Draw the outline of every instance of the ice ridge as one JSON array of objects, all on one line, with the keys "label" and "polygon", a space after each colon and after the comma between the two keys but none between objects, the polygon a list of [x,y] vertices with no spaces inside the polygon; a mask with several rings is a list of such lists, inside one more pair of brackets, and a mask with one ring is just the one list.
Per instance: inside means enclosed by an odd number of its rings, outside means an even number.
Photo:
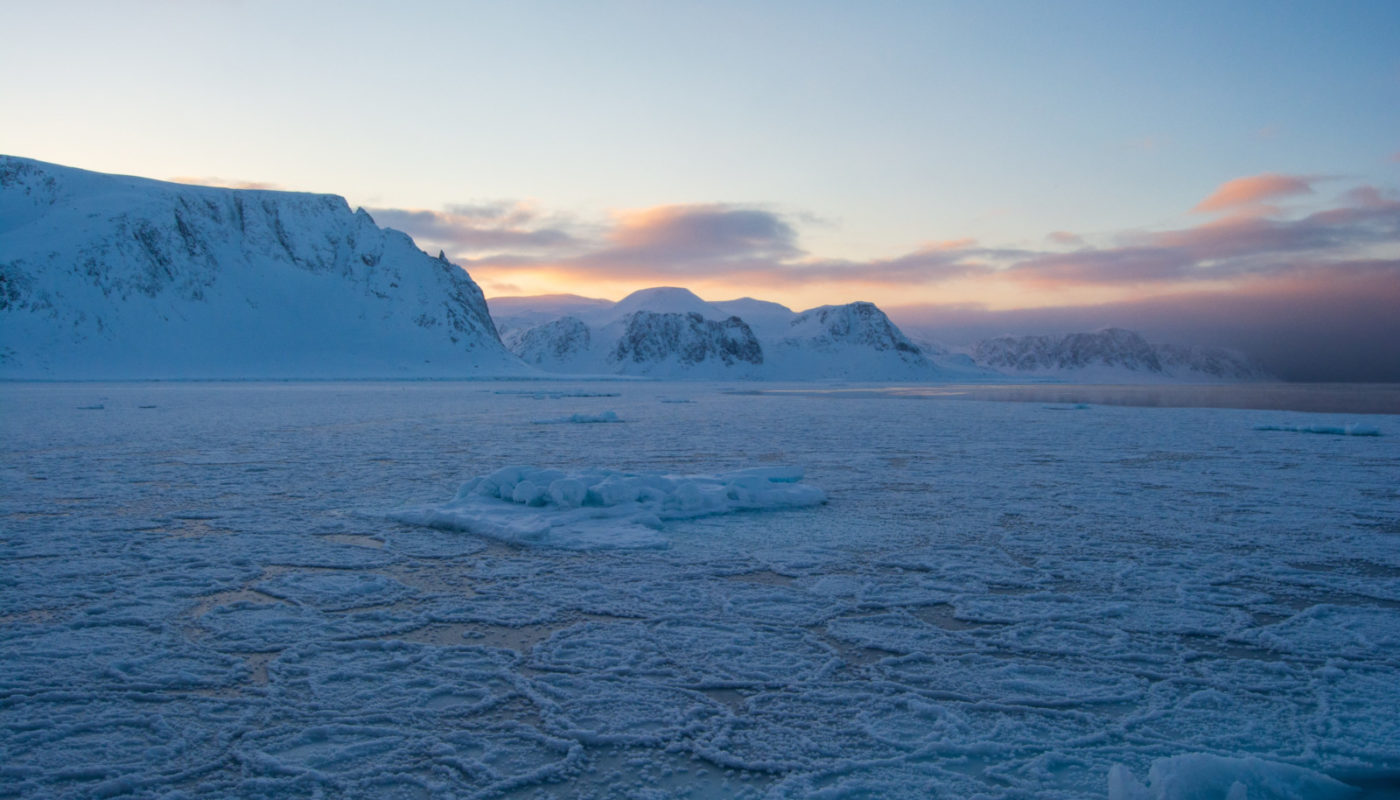
[{"label": "ice ridge", "polygon": [[621,549],[666,547],[666,540],[659,532],[667,521],[746,511],[801,508],[823,504],[828,500],[822,489],[802,483],[803,470],[792,467],[762,467],[705,475],[678,475],[655,472],[633,473],[599,469],[572,472],[528,466],[510,466],[463,483],[452,501],[439,506],[397,511],[389,516],[404,523],[468,532],[512,543],[573,549]]}]

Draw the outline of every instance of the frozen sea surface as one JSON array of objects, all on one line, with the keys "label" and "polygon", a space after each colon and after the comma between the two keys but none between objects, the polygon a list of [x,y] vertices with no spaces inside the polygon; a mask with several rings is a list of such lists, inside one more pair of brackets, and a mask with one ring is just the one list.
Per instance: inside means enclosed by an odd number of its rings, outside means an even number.
[{"label": "frozen sea surface", "polygon": [[[904,399],[888,394],[737,394],[706,384],[317,383],[0,385],[0,563],[0,797],[425,798],[1276,798],[1400,797],[1400,416],[1091,406]],[[596,476],[708,476],[681,499],[738,475],[793,476],[829,501],[795,508],[727,507],[646,527],[646,548],[608,547],[608,525],[589,525],[589,547],[554,546],[404,522],[404,509],[445,508],[463,483],[521,464],[549,468],[551,481]],[[534,425],[533,420],[608,412],[627,425]],[[565,513],[516,485],[509,502],[531,514]],[[1304,431],[1374,429],[1378,435],[1307,435]]]}]

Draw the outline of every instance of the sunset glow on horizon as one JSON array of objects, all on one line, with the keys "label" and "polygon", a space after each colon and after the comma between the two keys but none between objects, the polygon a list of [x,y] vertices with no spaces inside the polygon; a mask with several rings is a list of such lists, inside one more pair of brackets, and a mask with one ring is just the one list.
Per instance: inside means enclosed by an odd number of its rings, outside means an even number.
[{"label": "sunset glow on horizon", "polygon": [[[1013,1],[992,4],[626,3],[295,3],[161,3],[57,2],[9,9],[15,28],[33,32],[0,51],[4,82],[0,152],[92,170],[223,186],[334,193],[467,269],[489,297],[566,293],[614,300],[648,286],[684,286],[711,300],[753,296],[798,308],[868,299],[884,307],[999,314],[1064,308],[1066,327],[1133,319],[1135,304],[1171,301],[1235,310],[1281,294],[1341,310],[1353,296],[1386,297],[1400,281],[1400,20],[1397,3],[1061,4]],[[1361,308],[1315,323],[1321,330],[1357,330]],[[1255,336],[1291,321],[1249,317]],[[1225,310],[1212,331],[1237,328]]]}]

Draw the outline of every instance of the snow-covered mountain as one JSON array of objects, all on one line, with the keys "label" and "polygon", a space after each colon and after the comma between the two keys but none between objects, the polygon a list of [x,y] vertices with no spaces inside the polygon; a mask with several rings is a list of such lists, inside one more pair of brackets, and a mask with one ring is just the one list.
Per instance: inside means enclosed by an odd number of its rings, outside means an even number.
[{"label": "snow-covered mountain", "polygon": [[[749,298],[710,303],[683,288],[661,287],[638,291],[608,307],[571,302],[569,315],[540,324],[526,298],[513,298],[497,316],[508,347],[528,363],[553,371],[576,373],[615,373],[669,377],[744,378],[797,380],[828,379],[885,381],[932,380],[948,378],[870,302],[821,307],[798,313],[778,304]],[[554,301],[546,299],[538,308],[550,308]]]},{"label": "snow-covered mountain", "polygon": [[937,371],[921,351],[872,303],[857,302],[845,305],[818,307],[798,314],[790,321],[781,337],[771,345],[774,377],[797,379],[815,372],[825,372],[828,376],[860,380],[905,379],[909,377],[934,378]]},{"label": "snow-covered mountain", "polygon": [[95,173],[16,157],[0,156],[0,378],[153,378],[454,377],[518,374],[530,371],[502,346],[480,290],[463,269],[419,250],[405,233],[379,228],[364,210],[352,211],[343,198],[330,195],[214,188]]},{"label": "snow-covered mountain", "polygon": [[1267,373],[1241,354],[1221,349],[1149,344],[1139,333],[1119,328],[1108,328],[1090,333],[1077,333],[1060,336],[1006,336],[980,341],[972,347],[972,355],[976,363],[1015,375],[1098,382],[1214,381],[1244,381],[1269,379]]}]

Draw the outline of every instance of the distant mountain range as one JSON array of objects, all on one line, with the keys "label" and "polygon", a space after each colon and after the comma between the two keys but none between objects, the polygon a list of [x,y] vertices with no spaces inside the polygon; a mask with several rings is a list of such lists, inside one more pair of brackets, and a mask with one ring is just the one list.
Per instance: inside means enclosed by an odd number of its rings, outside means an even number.
[{"label": "distant mountain range", "polygon": [[977,342],[971,350],[976,363],[1011,374],[1075,379],[1080,382],[1140,382],[1144,380],[1223,381],[1227,382],[1267,380],[1271,377],[1259,366],[1240,353],[1217,348],[1150,344],[1137,332],[1116,328],[1108,328],[1097,332],[1050,336],[1000,337]]},{"label": "distant mountain range", "polygon": [[488,304],[468,273],[445,258],[428,256],[406,234],[378,227],[368,214],[331,195],[201,187],[92,172],[0,155],[0,379],[438,378],[538,376],[548,373],[718,379],[981,382],[1031,379],[1087,382],[1238,381],[1268,377],[1246,359],[1228,351],[1149,344],[1134,332],[1117,329],[1055,337],[996,338],[961,351],[909,339],[875,304],[860,302],[796,311],[754,298],[708,303],[684,288],[644,289],[616,302],[570,295],[498,298]]},{"label": "distant mountain range", "polygon": [[638,291],[615,303],[568,296],[548,296],[537,306],[528,298],[505,298],[492,302],[505,345],[527,363],[549,371],[591,374],[620,374],[675,378],[817,379],[923,381],[973,378],[994,373],[964,366],[944,368],[926,356],[873,304],[861,302],[795,312],[778,304],[748,298],[711,304],[683,288],[663,287]]},{"label": "distant mountain range", "polygon": [[622,374],[674,378],[738,378],[795,380],[830,379],[880,381],[986,381],[1038,379],[1083,382],[1223,382],[1267,379],[1268,375],[1242,355],[1227,350],[1150,344],[1135,332],[1118,329],[1058,336],[1002,337],[979,342],[965,352],[908,338],[876,305],[860,302],[796,312],[778,304],[752,298],[708,303],[686,289],[666,287],[638,291],[618,302],[568,295],[493,299],[490,305],[506,346],[523,360],[546,371],[579,374]]},{"label": "distant mountain range", "polygon": [[344,199],[331,195],[211,188],[96,173],[0,155],[0,378],[321,378],[466,377],[530,373],[502,346],[480,290],[463,269],[420,251],[406,234],[379,228],[364,210],[351,211]]}]

